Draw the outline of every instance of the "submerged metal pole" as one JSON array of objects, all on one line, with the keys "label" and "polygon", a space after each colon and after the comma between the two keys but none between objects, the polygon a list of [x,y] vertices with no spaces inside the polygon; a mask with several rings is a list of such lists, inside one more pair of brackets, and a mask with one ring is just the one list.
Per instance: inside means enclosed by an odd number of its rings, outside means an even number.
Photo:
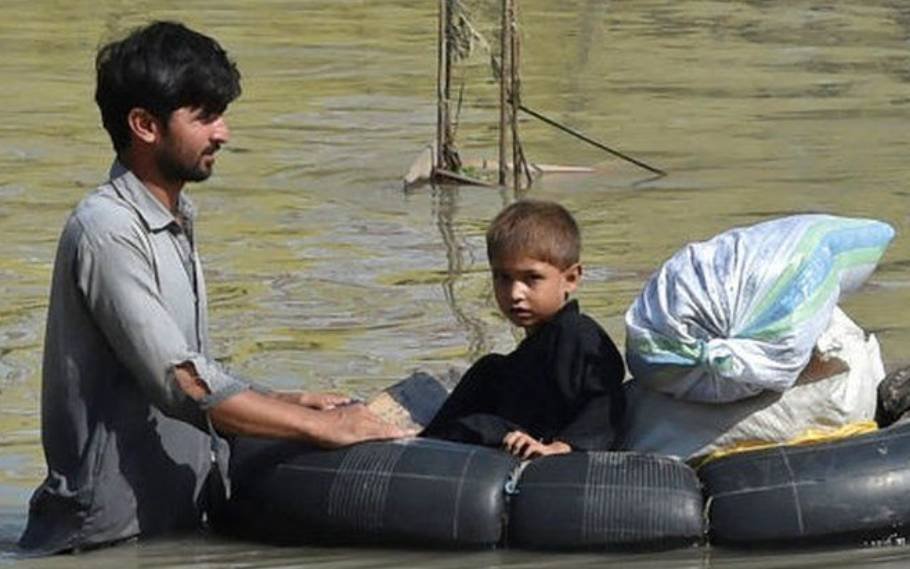
[{"label": "submerged metal pole", "polygon": [[509,17],[511,0],[502,0],[501,6],[502,12],[501,16],[500,47],[500,67],[499,71],[500,89],[499,157],[499,185],[505,186],[507,178],[507,129],[509,128],[508,111],[507,105],[509,105],[508,96],[509,89],[505,77],[510,77],[509,66],[511,43],[511,28]]},{"label": "submerged metal pole", "polygon": [[510,116],[512,136],[512,152],[513,188],[517,195],[521,188],[521,151],[518,130],[518,113],[520,81],[519,77],[518,36],[516,21],[516,6],[517,0],[508,0],[509,8],[508,14],[509,18],[508,26],[510,30]]},{"label": "submerged metal pole", "polygon": [[447,40],[446,36],[448,19],[447,0],[439,0],[438,34],[437,91],[437,116],[436,149],[433,170],[445,167],[444,156],[446,141],[448,106],[447,107],[445,80],[448,75],[447,64]]}]

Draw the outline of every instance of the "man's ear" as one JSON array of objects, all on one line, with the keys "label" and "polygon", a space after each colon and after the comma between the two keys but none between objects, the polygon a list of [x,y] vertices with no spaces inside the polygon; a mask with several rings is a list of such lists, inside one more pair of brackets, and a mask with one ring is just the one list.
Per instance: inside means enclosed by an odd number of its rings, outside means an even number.
[{"label": "man's ear", "polygon": [[133,135],[138,139],[148,144],[154,143],[161,135],[161,125],[157,118],[144,108],[137,107],[130,110],[127,116],[127,123]]}]

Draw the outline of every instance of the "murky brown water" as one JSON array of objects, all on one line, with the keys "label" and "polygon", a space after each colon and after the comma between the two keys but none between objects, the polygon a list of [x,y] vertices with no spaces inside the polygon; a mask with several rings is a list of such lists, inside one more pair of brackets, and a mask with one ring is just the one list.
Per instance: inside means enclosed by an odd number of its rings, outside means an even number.
[{"label": "murky brown water", "polygon": [[[105,175],[111,155],[92,100],[92,57],[98,43],[151,18],[178,18],[219,38],[243,70],[245,94],[230,110],[233,139],[212,180],[191,190],[202,211],[200,235],[210,289],[212,326],[218,354],[236,371],[274,385],[341,389],[367,395],[416,367],[467,363],[480,352],[511,349],[515,337],[496,313],[488,287],[482,241],[483,227],[511,195],[482,187],[402,192],[400,178],[417,151],[434,137],[435,2],[239,1],[44,2],[4,0],[0,8],[0,232],[0,551],[8,549],[24,525],[26,498],[43,474],[38,421],[39,367],[48,282],[55,241],[67,211]],[[527,153],[537,162],[598,165],[598,176],[552,176],[534,185],[532,196],[561,200],[576,213],[585,234],[586,281],[579,298],[621,344],[623,313],[651,271],[684,242],[780,214],[815,211],[883,218],[899,233],[871,284],[844,305],[853,318],[879,336],[888,367],[910,362],[910,247],[907,197],[910,96],[910,8],[901,2],[631,2],[522,0],[524,103],[671,172],[669,177],[649,183],[641,172],[534,122],[523,123]],[[53,567],[357,567],[566,566],[714,567],[905,566],[910,556],[905,548],[753,554],[703,549],[634,556],[488,552],[467,554],[354,549],[280,549],[210,540],[187,540],[122,547],[73,558],[5,563]],[[466,156],[494,156],[493,88],[482,56],[470,65],[460,137]],[[497,10],[474,3],[479,15],[492,17]]]}]

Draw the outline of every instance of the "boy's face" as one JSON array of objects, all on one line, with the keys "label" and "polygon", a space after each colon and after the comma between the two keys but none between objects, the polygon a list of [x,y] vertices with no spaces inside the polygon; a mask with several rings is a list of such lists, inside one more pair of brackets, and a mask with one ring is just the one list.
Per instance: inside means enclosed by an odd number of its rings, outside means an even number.
[{"label": "boy's face", "polygon": [[564,270],[547,262],[524,256],[511,259],[495,259],[491,267],[495,296],[500,309],[512,323],[531,332],[554,316],[564,305],[570,293],[575,291],[581,278],[581,266],[577,263]]}]

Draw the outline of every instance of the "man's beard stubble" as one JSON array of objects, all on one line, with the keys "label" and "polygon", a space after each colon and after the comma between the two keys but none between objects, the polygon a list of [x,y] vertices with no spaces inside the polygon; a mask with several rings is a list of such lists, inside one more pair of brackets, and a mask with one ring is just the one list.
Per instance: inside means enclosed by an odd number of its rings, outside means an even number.
[{"label": "man's beard stubble", "polygon": [[208,147],[201,156],[199,161],[190,165],[184,163],[175,157],[169,152],[165,151],[160,153],[157,158],[157,165],[159,170],[165,178],[170,181],[178,183],[193,182],[200,182],[209,178],[212,172],[212,168],[205,169],[201,164],[202,157],[212,155],[219,149],[216,147]]}]

